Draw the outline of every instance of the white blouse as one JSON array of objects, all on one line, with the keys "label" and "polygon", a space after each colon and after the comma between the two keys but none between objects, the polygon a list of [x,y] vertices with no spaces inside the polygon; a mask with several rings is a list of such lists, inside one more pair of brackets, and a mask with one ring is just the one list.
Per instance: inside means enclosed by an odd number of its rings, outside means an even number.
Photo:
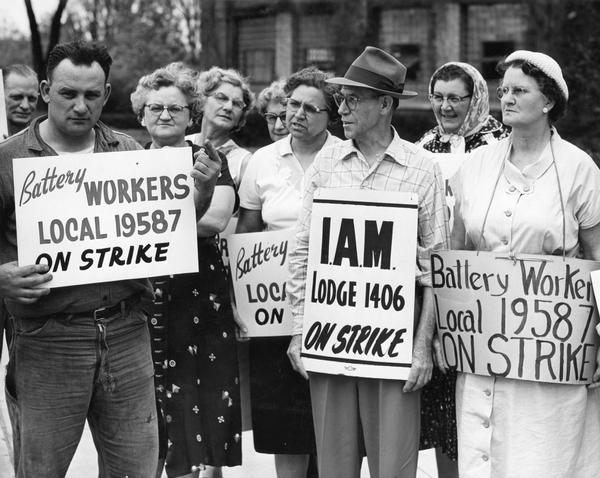
[{"label": "white blouse", "polygon": [[[600,477],[600,389],[589,389],[585,386],[543,383],[459,373],[456,389],[459,471],[461,478],[591,478]],[[553,163],[552,149],[548,145],[537,162],[520,171],[506,159],[511,137],[494,145],[477,149],[458,171],[453,187],[456,198],[454,235],[465,231],[464,249],[492,251],[508,253],[561,254],[564,248],[568,257],[580,254],[579,230],[593,227],[600,222],[600,172],[588,155],[573,145],[562,140],[554,130],[552,142],[556,168]],[[489,206],[489,211],[482,236],[481,229]],[[563,237],[563,215],[566,231]]]},{"label": "white blouse", "polygon": [[[249,210],[260,210],[263,221],[266,225],[268,230],[277,230],[295,226],[302,204],[304,170],[292,151],[291,144],[291,135],[288,136],[256,151],[249,162],[239,190],[240,206]],[[323,149],[342,140],[328,133]]]}]

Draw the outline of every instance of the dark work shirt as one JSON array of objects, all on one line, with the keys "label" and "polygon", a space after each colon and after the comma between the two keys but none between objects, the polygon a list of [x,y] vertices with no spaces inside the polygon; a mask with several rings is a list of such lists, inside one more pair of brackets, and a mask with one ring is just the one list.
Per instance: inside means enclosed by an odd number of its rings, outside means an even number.
[{"label": "dark work shirt", "polygon": [[[148,279],[127,280],[54,288],[50,293],[32,304],[23,304],[6,299],[7,308],[12,315],[25,318],[34,317],[41,317],[57,313],[75,313],[88,311],[102,307],[111,306],[135,294],[141,294],[151,298],[152,290]],[[0,144],[0,264],[17,260],[17,244],[12,159],[29,157],[54,156],[58,154],[39,136],[39,124],[45,117],[35,118],[29,127]],[[138,143],[127,135],[113,131],[100,122],[95,127],[95,141],[94,152],[128,151],[142,149]]]}]

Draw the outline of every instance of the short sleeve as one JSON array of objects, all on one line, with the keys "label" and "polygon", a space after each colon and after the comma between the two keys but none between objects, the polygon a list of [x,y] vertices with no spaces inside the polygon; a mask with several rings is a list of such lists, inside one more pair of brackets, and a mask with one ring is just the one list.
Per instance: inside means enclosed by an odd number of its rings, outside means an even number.
[{"label": "short sleeve", "polygon": [[575,185],[573,190],[575,205],[575,215],[581,229],[588,229],[597,225],[600,221],[600,171],[591,158],[587,154],[582,153],[583,157],[577,167],[576,174],[574,180]]}]

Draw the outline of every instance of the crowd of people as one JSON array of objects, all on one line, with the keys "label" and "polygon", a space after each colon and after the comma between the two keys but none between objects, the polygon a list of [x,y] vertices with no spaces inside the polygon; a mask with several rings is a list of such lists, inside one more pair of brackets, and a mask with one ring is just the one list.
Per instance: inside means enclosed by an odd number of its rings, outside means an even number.
[{"label": "crowd of people", "polygon": [[[557,61],[543,53],[518,49],[498,65],[502,122],[491,116],[487,82],[474,66],[460,62],[445,63],[432,74],[428,94],[437,125],[414,144],[401,138],[391,121],[401,102],[418,94],[405,88],[406,66],[380,48],[366,47],[340,78],[308,66],[272,84],[255,97],[248,80],[235,70],[216,67],[200,72],[173,62],[143,76],[131,96],[131,108],[151,139],[144,145],[98,121],[111,91],[109,76],[112,59],[104,45],[77,41],[57,45],[49,54],[46,78],[39,83],[36,74],[24,64],[5,67],[3,76],[9,135],[0,145],[0,326],[5,329],[9,358],[5,389],[13,433],[14,468],[17,478],[65,476],[87,420],[93,435],[101,477],[227,477],[226,467],[243,465],[240,372],[237,340],[251,318],[236,316],[218,239],[234,216],[237,234],[296,228],[295,243],[290,253],[287,292],[293,319],[291,336],[249,339],[249,378],[254,450],[273,455],[277,478],[358,478],[366,455],[371,478],[416,477],[419,449],[436,448],[439,478],[590,478],[600,476],[600,368],[594,373],[592,385],[566,385],[473,374],[448,368],[436,336],[430,253],[448,249],[553,255],[600,260],[600,172],[589,155],[560,137],[553,124],[565,114],[570,92]],[[196,235],[198,272],[51,288],[52,275],[47,264],[18,264],[12,159],[16,158],[189,147],[189,173],[195,185]],[[323,187],[407,192],[417,196],[415,327],[410,373],[405,381],[307,372],[301,357],[311,218],[315,191]],[[251,153],[232,139],[254,108],[264,117],[272,143]],[[438,164],[449,154],[465,156],[451,182],[454,204],[449,216],[446,199],[447,183]],[[47,107],[47,115],[34,117],[39,94]],[[329,128],[341,121],[345,140],[330,134]],[[195,124],[201,132],[186,135]]]}]

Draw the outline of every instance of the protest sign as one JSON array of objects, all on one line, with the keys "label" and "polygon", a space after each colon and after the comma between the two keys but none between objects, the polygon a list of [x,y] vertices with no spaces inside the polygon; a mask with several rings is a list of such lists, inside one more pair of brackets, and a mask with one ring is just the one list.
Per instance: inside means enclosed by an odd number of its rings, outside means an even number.
[{"label": "protest sign", "polygon": [[444,192],[449,222],[450,231],[452,230],[454,218],[454,207],[456,200],[451,185],[451,180],[467,157],[467,154],[455,153],[434,153],[430,156],[440,167],[441,172],[444,185]]},{"label": "protest sign", "polygon": [[238,217],[232,217],[229,222],[227,226],[219,235],[219,249],[225,269],[230,273],[230,263],[229,248],[228,243],[230,236],[234,234],[237,227]]},{"label": "protest sign", "polygon": [[247,337],[276,336],[290,335],[292,322],[291,312],[286,297],[286,282],[289,276],[288,255],[294,241],[294,228],[272,231],[229,235],[228,246],[235,301],[238,314],[248,328]]},{"label": "protest sign", "polygon": [[413,341],[417,220],[417,197],[406,193],[350,189],[318,189],[314,195],[310,233],[303,333],[302,357],[306,370],[324,373],[377,378],[406,379],[410,371]]},{"label": "protest sign", "polygon": [[3,76],[2,70],[0,68],[0,142],[2,142],[4,138],[8,137],[8,128],[6,107],[5,100],[4,101],[5,96]]},{"label": "protest sign", "polygon": [[167,148],[155,150],[65,155],[53,157],[19,158],[13,160],[18,252],[18,264],[48,263],[54,277],[46,286],[54,287],[190,272],[197,272],[196,214],[193,200],[194,184],[189,174],[192,168],[191,148]]},{"label": "protest sign", "polygon": [[462,372],[544,382],[571,384],[589,384],[596,366],[596,351],[598,343],[595,327],[598,321],[589,272],[600,267],[598,262],[556,256],[522,255],[512,258],[498,253],[465,251],[432,252],[432,279],[438,336],[448,365]]}]

